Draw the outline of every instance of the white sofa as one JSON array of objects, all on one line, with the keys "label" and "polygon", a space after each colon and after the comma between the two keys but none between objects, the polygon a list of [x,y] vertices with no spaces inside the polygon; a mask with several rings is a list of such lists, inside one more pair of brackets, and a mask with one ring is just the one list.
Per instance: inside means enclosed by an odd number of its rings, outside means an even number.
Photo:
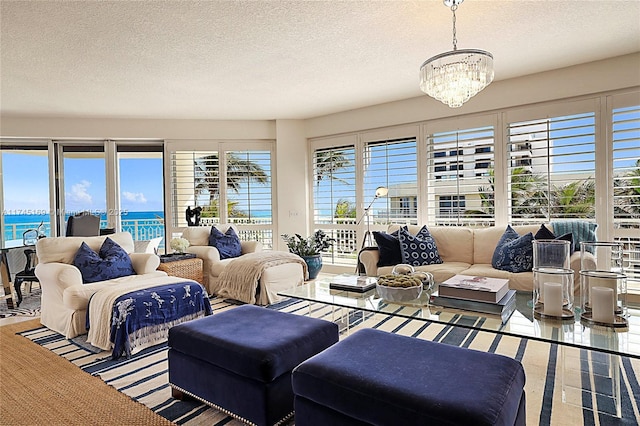
[{"label": "white sofa", "polygon": [[[42,291],[41,300],[41,324],[69,338],[86,333],[86,313],[90,297],[100,289],[116,285],[124,286],[148,280],[150,285],[160,277],[166,277],[167,273],[156,270],[159,265],[159,256],[149,253],[134,253],[134,244],[131,234],[123,232],[103,236],[85,237],[66,237],[46,238],[38,240],[36,247],[38,262],[35,273],[39,280]],[[73,265],[73,259],[83,241],[93,250],[98,251],[107,236],[123,248],[130,256],[136,275],[127,276],[114,279],[84,284],[80,270]]]},{"label": "white sofa", "polygon": [[[497,227],[477,228],[463,227],[429,226],[429,231],[435,240],[438,251],[443,263],[416,267],[416,270],[425,271],[432,273],[436,282],[441,282],[457,274],[503,278],[509,279],[509,287],[516,290],[533,291],[533,272],[527,272],[513,273],[492,268],[492,257],[500,237],[504,234],[506,227]],[[378,267],[379,254],[378,250],[365,250],[360,253],[359,260],[363,266],[367,276],[377,276],[391,273],[393,266]],[[570,266],[574,273],[574,288],[579,289],[580,252],[576,252],[571,255]],[[512,226],[521,236],[530,231],[535,235],[541,225]],[[407,230],[415,236],[422,226],[409,225]],[[389,225],[387,232],[391,233],[399,229],[400,225]],[[547,228],[553,231],[552,226],[546,224]]]},{"label": "white sofa", "polygon": [[[218,295],[221,290],[221,282],[218,277],[234,258],[220,259],[220,254],[216,248],[208,245],[211,226],[195,226],[184,229],[182,237],[188,240],[190,245],[186,252],[193,253],[203,260],[203,269],[204,285],[210,295]],[[304,280],[304,271],[302,265],[295,263],[286,263],[266,268],[260,278],[260,284],[265,286],[270,304],[281,299],[276,292],[300,285]],[[242,255],[249,253],[262,251],[263,247],[262,243],[258,241],[241,241]],[[215,227],[225,234],[230,226],[239,236],[238,229],[232,224],[216,224]]]}]

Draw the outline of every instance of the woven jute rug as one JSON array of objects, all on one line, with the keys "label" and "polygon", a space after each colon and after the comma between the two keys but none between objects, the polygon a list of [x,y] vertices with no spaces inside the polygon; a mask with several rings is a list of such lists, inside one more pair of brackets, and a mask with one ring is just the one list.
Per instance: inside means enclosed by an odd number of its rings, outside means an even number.
[{"label": "woven jute rug", "polygon": [[39,318],[0,327],[0,425],[111,425],[115,424],[146,425],[173,425],[170,421],[154,413],[148,408],[108,385],[99,378],[87,374],[69,361],[15,333],[39,327]]}]

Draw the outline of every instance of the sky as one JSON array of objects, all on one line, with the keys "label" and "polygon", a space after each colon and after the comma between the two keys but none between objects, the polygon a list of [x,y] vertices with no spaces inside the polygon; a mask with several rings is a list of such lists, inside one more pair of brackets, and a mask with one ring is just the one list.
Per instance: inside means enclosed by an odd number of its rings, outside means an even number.
[{"label": "sky", "polygon": [[[5,214],[46,214],[49,210],[49,182],[46,150],[40,156],[9,151],[2,154],[4,205]],[[158,158],[125,158],[120,160],[120,187],[121,207],[122,211],[163,211],[163,201],[162,160]],[[106,210],[106,183],[104,159],[66,158],[64,164],[65,199],[66,211],[74,213],[85,210],[102,211]],[[25,170],[30,171],[25,179]]]}]

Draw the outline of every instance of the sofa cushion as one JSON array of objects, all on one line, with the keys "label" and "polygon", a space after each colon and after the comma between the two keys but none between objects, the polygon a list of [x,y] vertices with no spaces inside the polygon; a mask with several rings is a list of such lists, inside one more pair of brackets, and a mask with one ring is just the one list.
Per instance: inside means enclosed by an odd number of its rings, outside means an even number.
[{"label": "sofa cushion", "polygon": [[400,228],[398,235],[402,256],[402,262],[413,266],[417,266],[433,264],[439,264],[443,263],[438,252],[436,242],[429,232],[426,226],[423,226],[416,236],[411,235],[407,229]]},{"label": "sofa cushion", "polygon": [[509,225],[500,239],[495,249],[492,260],[492,265],[494,268],[511,272],[518,272],[531,271],[533,264],[533,246],[532,248],[533,234],[530,232],[521,236]]},{"label": "sofa cushion", "polygon": [[83,241],[74,258],[73,264],[80,270],[82,277],[84,283],[90,283],[112,279],[135,274],[129,255],[114,241],[107,237],[104,241],[98,253],[93,250]]},{"label": "sofa cushion", "polygon": [[554,233],[550,230],[543,224],[542,224],[539,229],[534,236],[534,240],[545,240],[543,239],[552,240],[561,240],[570,242],[570,251],[572,252],[574,251],[573,238],[573,234],[570,232],[564,234],[560,236],[556,237]]},{"label": "sofa cushion", "polygon": [[398,238],[398,231],[395,231],[389,234],[384,232],[373,231],[373,235],[379,252],[379,259],[377,263],[377,267],[389,266],[393,266],[402,262],[402,256],[399,239]]},{"label": "sofa cushion", "polygon": [[217,248],[220,254],[220,259],[234,258],[240,256],[242,253],[241,244],[238,236],[233,228],[229,227],[224,234],[213,225],[211,228],[209,239],[209,245]]}]

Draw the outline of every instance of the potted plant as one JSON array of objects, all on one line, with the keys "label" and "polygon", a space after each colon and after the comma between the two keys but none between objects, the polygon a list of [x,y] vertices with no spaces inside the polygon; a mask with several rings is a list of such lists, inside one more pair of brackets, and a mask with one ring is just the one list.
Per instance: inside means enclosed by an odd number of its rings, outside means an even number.
[{"label": "potted plant", "polygon": [[283,240],[285,241],[290,252],[303,258],[308,265],[309,279],[315,279],[322,268],[322,257],[321,253],[332,247],[336,239],[330,238],[323,230],[317,230],[312,236],[305,238],[298,234],[291,236],[287,234],[282,235]]}]

